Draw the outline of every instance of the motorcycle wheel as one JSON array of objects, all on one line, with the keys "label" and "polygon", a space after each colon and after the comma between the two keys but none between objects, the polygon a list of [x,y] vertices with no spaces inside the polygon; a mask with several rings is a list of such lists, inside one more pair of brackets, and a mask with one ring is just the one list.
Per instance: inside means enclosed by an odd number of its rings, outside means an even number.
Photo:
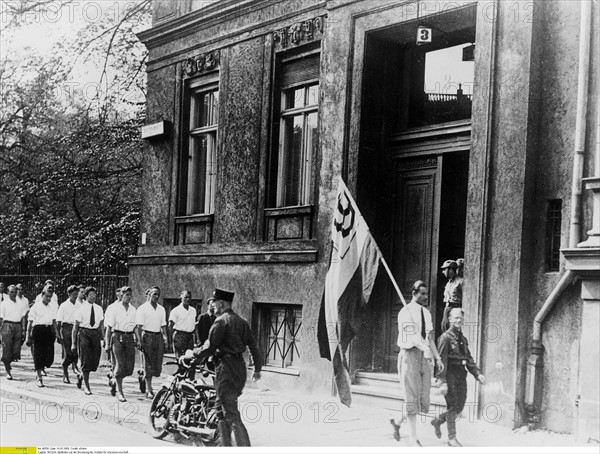
[{"label": "motorcycle wheel", "polygon": [[[151,405],[149,419],[151,430],[151,435],[157,439],[163,439],[169,432],[169,414],[175,402],[175,397],[169,390],[162,388],[155,396]],[[157,420],[162,417],[165,423],[161,425]],[[163,408],[158,416],[156,410],[162,406]]]}]

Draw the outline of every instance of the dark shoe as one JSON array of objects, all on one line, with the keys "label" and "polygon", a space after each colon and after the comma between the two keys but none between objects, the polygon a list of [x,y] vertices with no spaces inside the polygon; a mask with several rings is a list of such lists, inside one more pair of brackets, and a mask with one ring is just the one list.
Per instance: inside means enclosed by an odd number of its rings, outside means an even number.
[{"label": "dark shoe", "polygon": [[111,388],[110,393],[112,397],[116,396],[116,392],[117,392],[116,386],[117,386],[115,381],[113,380],[111,380],[109,384]]},{"label": "dark shoe", "polygon": [[436,419],[431,420],[431,424],[434,428],[435,434],[438,439],[440,439],[442,435],[441,429],[440,427],[442,423]]},{"label": "dark shoe", "polygon": [[91,390],[90,390],[86,388],[84,391],[84,394],[87,395],[92,395],[92,394]]},{"label": "dark shoe", "polygon": [[393,427],[393,436],[395,440],[399,442],[400,440],[400,425],[396,424],[394,420],[395,419],[390,419],[390,422]]},{"label": "dark shoe", "polygon": [[12,382],[13,378],[10,372],[7,372],[6,378],[8,379],[6,380],[11,380]]},{"label": "dark shoe", "polygon": [[462,444],[458,442],[459,441],[455,438],[450,438],[448,442],[448,446],[455,447],[462,447]]},{"label": "dark shoe", "polygon": [[80,373],[77,377],[77,388],[80,389],[82,388],[83,377]]},{"label": "dark shoe", "polygon": [[63,383],[68,384],[70,384],[71,383],[69,378],[67,377],[63,377]]},{"label": "dark shoe", "polygon": [[144,394],[146,393],[146,384],[143,371],[139,370],[138,373],[139,388],[141,393]]}]

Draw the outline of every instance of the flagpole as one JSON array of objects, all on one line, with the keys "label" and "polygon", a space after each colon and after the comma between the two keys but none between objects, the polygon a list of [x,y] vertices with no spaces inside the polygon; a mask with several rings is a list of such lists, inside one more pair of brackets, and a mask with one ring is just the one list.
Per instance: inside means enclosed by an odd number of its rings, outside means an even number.
[{"label": "flagpole", "polygon": [[387,263],[382,255],[380,259],[385,269],[386,270],[393,285],[404,307],[407,304],[398,286],[396,281],[393,276],[391,271]]}]

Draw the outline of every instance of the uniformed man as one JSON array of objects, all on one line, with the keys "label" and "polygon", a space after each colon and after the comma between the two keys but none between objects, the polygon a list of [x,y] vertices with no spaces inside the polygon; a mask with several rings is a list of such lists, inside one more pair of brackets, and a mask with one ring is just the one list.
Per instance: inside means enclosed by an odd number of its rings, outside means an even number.
[{"label": "uniformed man", "polygon": [[171,312],[169,318],[169,331],[172,341],[173,348],[177,358],[185,354],[186,350],[194,348],[194,339],[196,323],[196,309],[190,306],[191,298],[191,293],[188,289],[181,292],[181,304],[174,308]]},{"label": "uniformed man", "polygon": [[198,341],[201,347],[205,343],[208,338],[209,331],[213,324],[216,318],[215,313],[214,300],[208,300],[207,307],[207,311],[199,316],[196,329],[197,333]]},{"label": "uniformed man", "polygon": [[82,304],[77,301],[77,297],[80,289],[76,285],[72,285],[67,288],[68,295],[68,299],[59,306],[57,314],[57,335],[62,347],[62,352],[63,382],[69,384],[70,382],[68,370],[70,365],[79,377],[79,372],[77,368],[77,352],[72,349],[72,333],[75,322],[75,316]]},{"label": "uniformed man", "polygon": [[441,328],[444,332],[449,328],[448,319],[449,311],[453,308],[462,308],[463,286],[463,279],[457,275],[458,264],[453,260],[446,260],[443,264],[441,268],[444,275],[448,280],[444,290],[444,299],[445,307],[441,324]]},{"label": "uniformed man", "polygon": [[438,438],[442,435],[440,427],[443,423],[447,423],[449,441],[447,445],[458,447],[462,446],[456,438],[456,418],[462,411],[465,405],[467,390],[467,384],[466,380],[467,370],[483,385],[485,379],[470,354],[467,341],[462,332],[464,314],[462,308],[452,308],[449,315],[450,328],[439,337],[438,344],[438,349],[445,368],[438,374],[437,378],[440,384],[440,392],[444,394],[447,405],[447,410],[431,422]]},{"label": "uniformed man", "polygon": [[99,365],[102,350],[101,343],[103,331],[103,320],[104,316],[102,308],[99,304],[96,304],[97,292],[94,287],[87,287],[85,290],[85,301],[75,315],[75,325],[72,332],[72,349],[79,352],[80,368],[82,372],[84,385],[84,392],[87,396],[92,394],[90,387],[89,380],[90,372],[96,371]]},{"label": "uniformed man", "polygon": [[116,385],[117,397],[120,402],[127,402],[123,392],[123,381],[124,377],[131,376],[134,370],[136,341],[134,332],[136,325],[136,308],[131,305],[132,291],[131,287],[123,287],[121,290],[121,302],[114,303],[111,312],[107,311],[107,315],[105,319],[106,331],[105,347],[107,351],[112,351],[112,356],[115,360],[115,365],[113,369],[113,378],[111,381],[111,395]]},{"label": "uniformed man", "polygon": [[233,430],[237,446],[250,446],[250,440],[246,429],[241,419],[238,407],[238,399],[242,392],[247,378],[247,370],[243,356],[248,346],[254,362],[254,369],[253,380],[259,380],[263,362],[254,337],[248,323],[231,309],[234,293],[216,289],[208,303],[213,300],[217,317],[209,333],[209,345],[195,351],[195,355],[202,360],[214,354],[216,365],[216,371],[215,386],[218,400],[223,413],[219,417],[219,428],[221,436],[221,442],[223,446],[232,446],[231,434]]},{"label": "uniformed man", "polygon": [[[401,309],[398,315],[398,335],[397,344],[400,349],[398,360],[398,370],[405,393],[406,416],[409,422],[410,430],[410,446],[422,446],[416,434],[416,421],[418,413],[428,413],[430,402],[430,391],[433,369],[432,358],[441,370],[443,365],[436,347],[433,334],[433,326],[430,312],[424,306],[428,306],[428,289],[424,281],[416,281],[412,287],[412,301]],[[399,425],[392,418],[391,423],[394,428],[394,438],[399,441]]]},{"label": "uniformed man", "polygon": [[34,304],[28,314],[28,324],[26,340],[26,345],[31,346],[34,363],[34,367],[36,371],[38,387],[43,387],[42,375],[43,369],[52,365],[54,358],[54,344],[57,332],[56,325],[56,316],[58,309],[58,305],[52,301],[52,297],[53,293],[49,287],[45,287],[41,292],[42,299]]},{"label": "uniformed man", "polygon": [[3,348],[1,360],[4,364],[8,380],[12,380],[11,367],[11,362],[21,359],[21,350],[22,344],[26,330],[26,316],[29,309],[27,303],[17,298],[17,289],[15,285],[8,286],[8,294],[0,304],[0,330]]},{"label": "uniformed man", "polygon": [[147,293],[147,301],[137,308],[135,323],[136,321],[138,339],[137,343],[144,356],[144,373],[146,388],[146,397],[152,399],[154,396],[152,385],[152,377],[158,377],[161,375],[164,350],[167,344],[166,329],[166,313],[164,307],[158,303],[160,296],[160,288],[156,286],[149,289]]}]

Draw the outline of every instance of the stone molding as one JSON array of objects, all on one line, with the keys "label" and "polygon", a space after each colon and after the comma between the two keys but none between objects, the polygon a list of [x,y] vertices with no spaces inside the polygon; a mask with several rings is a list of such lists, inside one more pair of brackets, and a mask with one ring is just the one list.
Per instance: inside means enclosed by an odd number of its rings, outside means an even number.
[{"label": "stone molding", "polygon": [[273,40],[275,44],[276,50],[284,50],[298,45],[315,41],[322,38],[325,26],[325,16],[317,16],[317,17],[292,24],[292,25],[279,29],[273,32]]},{"label": "stone molding", "polygon": [[207,53],[203,53],[195,57],[190,57],[183,62],[183,77],[190,77],[198,75],[218,69],[220,62],[220,50],[215,50]]}]

